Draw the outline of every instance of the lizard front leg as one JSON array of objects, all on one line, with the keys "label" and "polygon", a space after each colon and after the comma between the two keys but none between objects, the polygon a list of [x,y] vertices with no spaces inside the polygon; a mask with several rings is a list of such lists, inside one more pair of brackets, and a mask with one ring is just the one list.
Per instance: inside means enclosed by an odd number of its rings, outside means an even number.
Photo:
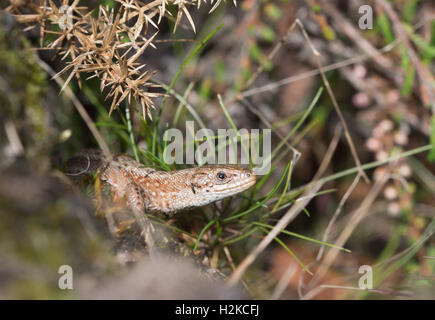
[{"label": "lizard front leg", "polygon": [[152,235],[155,231],[154,227],[151,222],[145,214],[144,193],[142,188],[135,183],[132,182],[127,185],[125,191],[126,198],[127,202],[127,206],[132,210],[139,225],[141,229],[141,235],[143,234],[151,254],[154,246],[155,242]]}]

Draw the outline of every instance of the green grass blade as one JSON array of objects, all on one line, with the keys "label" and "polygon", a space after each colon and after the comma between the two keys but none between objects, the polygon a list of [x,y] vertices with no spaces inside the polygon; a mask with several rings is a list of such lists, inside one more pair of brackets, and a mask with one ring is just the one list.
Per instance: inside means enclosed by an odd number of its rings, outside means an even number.
[{"label": "green grass blade", "polygon": [[289,188],[292,172],[294,167],[292,161],[290,164],[290,169],[288,172],[286,183],[280,197],[279,198],[277,202],[273,208],[272,211],[276,210],[277,206],[278,208],[280,204],[285,196],[286,193]]},{"label": "green grass blade", "polygon": [[289,169],[290,164],[288,164],[285,169],[285,170],[276,186],[274,188],[264,199],[250,208],[249,209],[237,214],[235,214],[223,220],[225,222],[229,222],[233,220],[237,219],[248,214],[253,211],[259,207],[271,198],[281,185],[285,177],[287,172]]},{"label": "green grass blade", "polygon": [[[241,145],[244,152],[247,157],[248,160],[249,158],[250,166],[251,168],[252,166],[251,160],[249,156],[249,152],[244,142],[244,139],[241,139],[240,136],[239,132],[233,120],[229,114],[223,102],[222,98],[220,94],[217,95],[219,103],[227,119],[235,132],[237,136],[237,138],[240,138]],[[235,148],[235,144],[233,144],[234,149]]]},{"label": "green grass blade", "polygon": [[[179,100],[179,104],[176,110],[172,125],[174,127],[176,127],[178,123],[179,118],[183,109],[184,103],[180,101]],[[183,99],[186,100],[188,96],[194,85],[194,84],[195,83],[191,82],[186,89],[183,95]]]},{"label": "green grass blade", "polygon": [[194,251],[196,250],[202,237],[205,232],[217,222],[216,220],[211,220],[201,231],[198,236],[195,243],[193,250]]},{"label": "green grass blade", "polygon": [[236,242],[240,241],[251,235],[253,233],[259,228],[255,227],[246,232],[241,235],[223,242],[223,245],[227,245],[232,244]]},{"label": "green grass blade", "polygon": [[[308,274],[313,275],[313,274],[293,252],[293,251],[286,246],[278,237],[274,237],[274,240],[282,246],[297,262]],[[269,233],[267,229],[260,227],[260,228],[263,232],[267,234]]]},{"label": "green grass blade", "polygon": [[[329,247],[338,249],[346,252],[351,253],[351,250],[326,242],[308,237],[303,235],[286,230],[281,230],[280,232],[287,235],[293,236],[300,239],[321,245],[327,246]],[[256,222],[252,223],[257,226],[272,229],[275,227],[264,223]]]},{"label": "green grass blade", "polygon": [[[178,70],[167,89],[166,90],[166,94],[168,94],[175,84],[181,74],[189,62],[204,46],[210,39],[223,25],[224,24],[221,24],[216,28],[209,34],[201,42],[192,52],[186,59]],[[160,106],[159,115],[162,112],[166,102],[166,97],[168,96],[165,96],[162,101],[161,108]]]},{"label": "green grass blade", "polygon": [[125,112],[126,116],[128,133],[129,133],[130,140],[134,154],[135,160],[139,162],[139,158],[137,145],[135,140],[134,137],[131,120],[130,113],[130,108],[128,103],[126,100]]}]

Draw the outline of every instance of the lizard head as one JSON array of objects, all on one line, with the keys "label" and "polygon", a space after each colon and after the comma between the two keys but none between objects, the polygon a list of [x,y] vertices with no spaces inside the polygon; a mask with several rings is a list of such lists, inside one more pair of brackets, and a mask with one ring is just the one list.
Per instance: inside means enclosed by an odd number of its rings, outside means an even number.
[{"label": "lizard head", "polygon": [[206,165],[198,168],[191,178],[191,185],[192,191],[202,203],[199,205],[204,205],[239,193],[254,185],[256,181],[256,175],[250,170],[231,165]]}]

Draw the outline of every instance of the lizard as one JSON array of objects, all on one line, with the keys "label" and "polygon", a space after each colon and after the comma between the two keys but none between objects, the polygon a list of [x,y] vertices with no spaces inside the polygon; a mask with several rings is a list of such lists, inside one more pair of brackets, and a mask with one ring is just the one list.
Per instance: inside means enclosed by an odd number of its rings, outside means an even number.
[{"label": "lizard", "polygon": [[75,156],[69,160],[67,166],[69,175],[93,174],[99,170],[101,180],[109,184],[115,200],[125,198],[127,207],[136,212],[160,212],[171,215],[183,210],[206,205],[219,200],[232,196],[248,189],[256,183],[256,176],[251,170],[232,165],[209,165],[172,171],[160,171],[144,165],[125,155],[120,154],[107,156],[97,150],[87,150]]}]

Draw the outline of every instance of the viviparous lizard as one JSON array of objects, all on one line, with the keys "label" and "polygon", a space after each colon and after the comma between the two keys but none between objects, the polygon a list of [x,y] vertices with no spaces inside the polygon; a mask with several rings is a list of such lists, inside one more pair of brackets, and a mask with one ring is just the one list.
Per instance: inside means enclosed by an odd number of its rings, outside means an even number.
[{"label": "viviparous lizard", "polygon": [[173,171],[160,171],[147,167],[125,155],[105,156],[102,152],[95,150],[90,150],[80,153],[69,160],[67,166],[69,175],[92,174],[99,170],[101,180],[109,184],[115,200],[125,198],[130,209],[141,212],[162,212],[168,214],[172,214],[185,209],[202,206],[232,196],[245,190],[255,184],[256,178],[255,174],[250,170],[232,165],[210,165]]}]

